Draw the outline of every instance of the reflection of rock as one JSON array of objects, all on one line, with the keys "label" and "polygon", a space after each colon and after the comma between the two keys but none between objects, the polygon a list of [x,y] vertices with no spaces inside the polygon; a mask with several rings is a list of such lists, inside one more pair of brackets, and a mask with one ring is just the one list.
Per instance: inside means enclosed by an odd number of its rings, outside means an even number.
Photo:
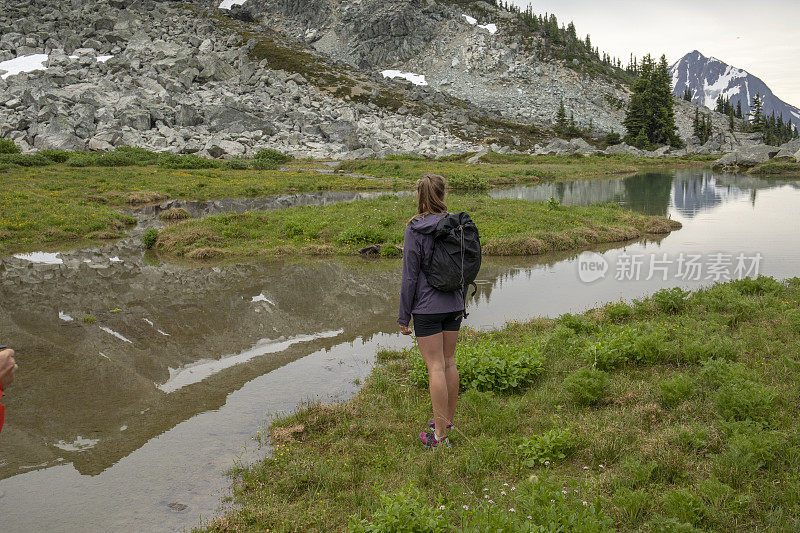
[{"label": "reflection of rock", "polygon": [[[62,265],[37,265],[10,257],[0,260],[2,276],[0,322],[5,341],[24,347],[26,371],[13,395],[8,397],[8,422],[4,430],[4,463],[0,468],[0,479],[18,473],[21,465],[50,463],[60,456],[72,461],[81,473],[98,473],[153,437],[194,414],[221,406],[228,394],[250,380],[303,355],[356,337],[393,329],[399,271],[394,263],[383,262],[367,266],[360,260],[350,268],[338,262],[284,263],[197,268],[170,265],[148,266],[138,257],[114,250],[124,261],[112,262],[96,253],[62,252]],[[284,351],[255,358],[167,395],[155,387],[170,378],[170,370],[203,359],[215,359],[249,349],[261,339],[277,339],[340,329],[345,331],[336,337],[299,342]],[[133,341],[127,344],[99,328],[105,327]],[[270,303],[252,301],[255,294],[266,294]],[[72,323],[59,319],[59,311],[74,317]],[[59,450],[45,443],[66,443]],[[93,263],[82,262],[88,255]]]}]

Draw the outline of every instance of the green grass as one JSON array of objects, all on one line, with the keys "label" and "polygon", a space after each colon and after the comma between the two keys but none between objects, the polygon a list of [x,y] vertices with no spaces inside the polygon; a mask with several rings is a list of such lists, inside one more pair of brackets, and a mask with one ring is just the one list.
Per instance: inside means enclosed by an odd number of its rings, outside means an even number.
[{"label": "green grass", "polygon": [[764,177],[800,177],[800,163],[793,161],[780,159],[780,160],[772,159],[749,170],[748,174]]},{"label": "green grass", "polygon": [[[158,250],[195,259],[215,257],[246,257],[288,254],[355,254],[360,247],[371,244],[402,244],[404,230],[416,207],[414,197],[387,196],[376,199],[322,206],[298,207],[278,211],[226,214],[186,221],[161,230],[157,246]],[[665,233],[680,227],[680,223],[664,218],[636,214],[611,204],[583,207],[553,207],[547,204],[513,199],[492,199],[487,196],[452,196],[447,199],[449,211],[468,211],[480,230],[484,254],[489,255],[532,255],[549,251],[574,249],[597,243],[625,241],[639,237],[646,233]]]},{"label": "green grass", "polygon": [[[457,353],[495,358],[498,368],[504,365],[501,345],[509,361],[533,349],[543,366],[524,386],[500,392],[463,379],[451,450],[429,451],[418,444],[416,434],[425,429],[430,416],[429,392],[412,378],[419,355],[413,348],[398,352],[382,350],[379,361],[356,398],[344,404],[312,404],[273,422],[270,431],[271,456],[233,472],[233,509],[207,527],[215,531],[631,531],[797,531],[800,527],[800,384],[800,277],[780,283],[768,277],[713,286],[689,295],[679,310],[667,309],[656,299],[610,304],[581,315],[516,323],[488,332],[463,331]],[[604,397],[588,404],[573,395],[582,381],[568,378],[591,367],[584,356],[589,344],[615,344],[627,354],[608,374]],[[731,339],[735,348],[718,348],[720,339]],[[697,345],[710,345],[698,359]]]},{"label": "green grass", "polygon": [[170,169],[153,166],[128,165],[115,167],[73,167],[63,163],[39,167],[16,167],[0,171],[0,254],[46,247],[61,246],[97,239],[119,237],[127,224],[133,223],[133,219],[118,210],[175,198],[202,200],[243,197],[260,197],[283,193],[326,190],[362,190],[385,189],[408,185],[392,181],[324,174],[301,168],[302,162],[288,164],[288,171],[272,170],[194,169]]},{"label": "green grass", "polygon": [[706,166],[708,161],[680,158],[664,159],[641,158],[630,156],[608,156],[602,155],[585,157],[580,155],[560,156],[503,155],[491,152],[480,159],[484,164],[465,164],[469,154],[455,158],[428,159],[417,157],[389,157],[382,159],[344,161],[338,166],[339,170],[361,174],[414,181],[426,173],[440,174],[449,180],[461,181],[478,179],[483,180],[490,186],[499,186],[553,180],[591,179],[601,177],[616,177],[659,168],[674,168],[684,166]]}]

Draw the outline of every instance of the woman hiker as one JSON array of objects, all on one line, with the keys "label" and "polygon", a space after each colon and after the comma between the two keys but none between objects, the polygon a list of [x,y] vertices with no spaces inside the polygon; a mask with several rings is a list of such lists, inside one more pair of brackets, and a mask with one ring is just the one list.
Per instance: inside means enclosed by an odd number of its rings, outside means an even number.
[{"label": "woman hiker", "polygon": [[441,218],[448,213],[444,201],[446,184],[443,177],[428,173],[417,182],[418,212],[408,223],[404,233],[402,282],[398,324],[403,335],[411,335],[409,323],[413,315],[413,326],[419,348],[428,371],[430,396],[433,409],[433,420],[429,423],[430,431],[422,432],[419,436],[422,444],[430,448],[442,445],[448,448],[447,431],[453,424],[459,387],[459,376],[454,357],[458,334],[465,308],[464,291],[444,292],[431,288],[421,270],[423,262],[431,256],[433,245],[433,232]]}]

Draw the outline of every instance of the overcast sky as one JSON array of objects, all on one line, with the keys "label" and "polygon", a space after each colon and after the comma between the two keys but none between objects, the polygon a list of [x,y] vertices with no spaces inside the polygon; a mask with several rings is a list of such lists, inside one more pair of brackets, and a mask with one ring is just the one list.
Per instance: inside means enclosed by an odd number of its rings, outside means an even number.
[{"label": "overcast sky", "polygon": [[771,0],[751,1],[735,0],[702,2],[682,0],[659,1],[613,0],[510,0],[523,8],[532,2],[535,13],[555,13],[560,24],[573,21],[580,36],[590,34],[593,45],[619,58],[626,64],[631,52],[640,57],[648,52],[657,56],[665,53],[670,65],[695,48],[706,56],[712,56],[761,78],[780,99],[800,108],[800,34],[797,29],[800,18],[800,0]]}]

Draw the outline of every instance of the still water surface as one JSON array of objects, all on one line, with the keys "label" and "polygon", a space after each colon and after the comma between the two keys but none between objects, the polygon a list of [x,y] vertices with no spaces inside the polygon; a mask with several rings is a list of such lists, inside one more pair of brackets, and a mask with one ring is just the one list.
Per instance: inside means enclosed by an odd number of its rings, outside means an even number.
[{"label": "still water surface", "polygon": [[[223,473],[237,461],[251,461],[267,454],[251,439],[270,416],[291,411],[306,400],[345,400],[357,391],[356,381],[367,376],[378,346],[407,346],[409,339],[395,334],[400,262],[353,259],[278,261],[204,267],[163,264],[142,252],[136,238],[105,247],[62,252],[47,264],[16,257],[0,258],[0,341],[18,347],[22,371],[6,399],[7,418],[0,445],[0,531],[174,531],[192,527],[216,514],[229,484]],[[800,275],[800,240],[797,236],[800,208],[800,182],[769,181],[699,170],[598,181],[580,181],[492,191],[492,195],[537,200],[557,199],[566,206],[612,201],[642,213],[667,215],[683,223],[683,229],[666,236],[595,250],[608,267],[605,276],[589,284],[580,280],[579,263],[598,258],[587,251],[530,258],[487,258],[481,271],[478,296],[471,304],[470,327],[498,327],[507,321],[579,311],[613,300],[641,297],[663,287],[709,284],[705,269],[698,280],[678,276],[678,258],[696,254],[707,268],[717,254],[730,255],[733,269],[736,255],[761,256],[759,272],[783,278]],[[231,209],[274,208],[292,204],[291,197],[259,204],[236,202],[189,206],[197,215]],[[633,257],[642,260],[639,280],[618,280],[620,266]],[[667,267],[647,280],[653,257]],[[324,197],[317,202],[353,200],[359,196]],[[154,222],[143,213],[139,231]]]}]

